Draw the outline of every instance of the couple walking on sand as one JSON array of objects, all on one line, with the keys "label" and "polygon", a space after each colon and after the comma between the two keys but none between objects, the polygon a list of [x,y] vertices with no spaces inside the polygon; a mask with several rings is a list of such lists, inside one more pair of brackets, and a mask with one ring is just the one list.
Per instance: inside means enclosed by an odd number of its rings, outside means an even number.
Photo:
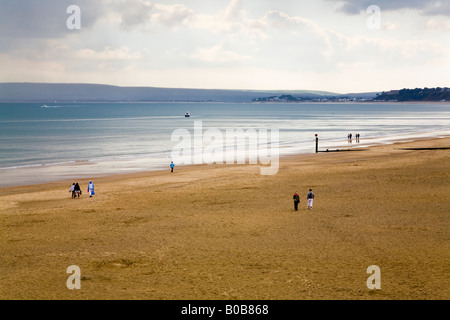
[{"label": "couple walking on sand", "polygon": [[71,192],[72,196],[72,198],[77,198],[77,197],[79,198],[81,194],[82,194],[81,189],[78,183],[77,181],[77,183],[73,183],[73,184],[70,189],[69,192]]},{"label": "couple walking on sand", "polygon": [[[309,189],[309,191],[307,194],[307,206],[308,210],[311,210],[313,205],[314,194],[312,191],[312,189]],[[298,205],[300,202],[300,198],[297,192],[296,192],[293,197],[294,201],[294,210],[297,211],[298,211]]]}]

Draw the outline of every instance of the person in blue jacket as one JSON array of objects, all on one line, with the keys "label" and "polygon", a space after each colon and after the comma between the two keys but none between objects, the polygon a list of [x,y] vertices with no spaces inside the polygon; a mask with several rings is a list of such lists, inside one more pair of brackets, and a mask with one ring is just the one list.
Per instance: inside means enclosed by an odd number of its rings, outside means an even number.
[{"label": "person in blue jacket", "polygon": [[170,165],[171,169],[171,172],[173,172],[174,166],[175,166],[172,160]]},{"label": "person in blue jacket", "polygon": [[94,189],[94,185],[92,181],[89,181],[88,188],[88,192],[90,197],[91,197],[95,194]]}]

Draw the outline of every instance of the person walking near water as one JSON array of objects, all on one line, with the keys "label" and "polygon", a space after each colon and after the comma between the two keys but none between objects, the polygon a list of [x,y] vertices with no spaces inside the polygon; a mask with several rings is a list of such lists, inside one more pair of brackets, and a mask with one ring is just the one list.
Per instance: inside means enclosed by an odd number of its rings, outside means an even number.
[{"label": "person walking near water", "polygon": [[296,191],[294,195],[293,194],[294,204],[294,210],[297,211],[298,211],[298,205],[300,202],[300,198],[298,194],[297,193]]},{"label": "person walking near water", "polygon": [[171,161],[170,168],[171,168],[171,172],[173,172],[174,166],[175,166],[173,162],[174,161]]},{"label": "person walking near water", "polygon": [[94,189],[94,185],[92,181],[90,179],[88,186],[88,192],[90,197],[91,197],[95,194]]},{"label": "person walking near water", "polygon": [[307,195],[307,207],[310,211],[311,210],[313,205],[314,193],[313,194],[312,189],[309,189],[309,191]]}]

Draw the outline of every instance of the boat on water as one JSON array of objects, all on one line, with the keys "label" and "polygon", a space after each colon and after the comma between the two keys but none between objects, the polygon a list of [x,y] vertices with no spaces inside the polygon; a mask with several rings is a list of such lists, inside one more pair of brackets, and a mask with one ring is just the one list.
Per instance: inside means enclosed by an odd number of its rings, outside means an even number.
[{"label": "boat on water", "polygon": [[185,115],[185,117],[190,117],[190,113],[188,112],[186,112]]}]

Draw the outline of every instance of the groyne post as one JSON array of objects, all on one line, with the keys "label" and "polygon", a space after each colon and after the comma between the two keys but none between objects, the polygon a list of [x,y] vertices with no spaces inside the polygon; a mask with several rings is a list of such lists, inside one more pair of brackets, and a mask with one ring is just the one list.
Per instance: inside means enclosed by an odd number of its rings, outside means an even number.
[{"label": "groyne post", "polygon": [[315,152],[318,153],[318,134],[315,134],[315,142],[316,140],[315,148]]}]

